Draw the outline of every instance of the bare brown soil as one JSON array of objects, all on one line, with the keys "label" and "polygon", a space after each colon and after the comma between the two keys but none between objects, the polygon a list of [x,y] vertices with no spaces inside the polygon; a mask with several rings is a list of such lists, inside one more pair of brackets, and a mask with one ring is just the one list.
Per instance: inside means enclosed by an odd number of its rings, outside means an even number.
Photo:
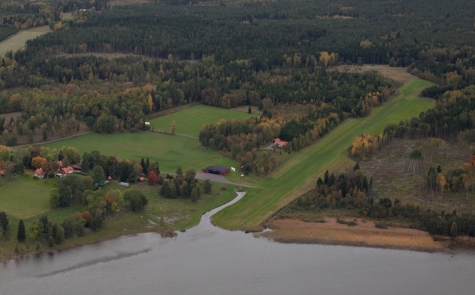
[{"label": "bare brown soil", "polygon": [[[248,110],[249,106],[245,105],[243,106],[239,106],[235,108],[234,108],[230,110],[233,110],[241,112],[248,113]],[[253,115],[262,115],[262,111],[259,111],[257,106],[251,106],[251,110]]]},{"label": "bare brown soil", "polygon": [[[274,231],[257,234],[279,242],[290,243],[310,243],[323,244],[346,245],[387,248],[408,249],[422,251],[439,251],[444,249],[446,244],[444,241],[435,241],[428,233],[414,229],[402,228],[394,228],[380,229],[375,227],[374,222],[360,219],[356,219],[357,226],[350,226],[338,223],[335,218],[324,218],[326,223],[305,222],[293,219],[286,219],[272,220],[268,225]],[[351,221],[354,219],[349,219],[346,221]]]},{"label": "bare brown soil", "polygon": [[413,80],[417,78],[416,76],[412,75],[407,72],[407,67],[391,67],[387,65],[365,65],[361,66],[353,65],[339,65],[328,70],[337,70],[342,72],[361,73],[372,71],[376,71],[381,75],[389,78],[395,80],[404,84]]},{"label": "bare brown soil", "polygon": [[16,119],[17,117],[21,116],[22,112],[13,112],[9,113],[2,113],[0,114],[0,118],[2,118],[2,117],[6,119],[6,120],[10,120],[12,118]]}]

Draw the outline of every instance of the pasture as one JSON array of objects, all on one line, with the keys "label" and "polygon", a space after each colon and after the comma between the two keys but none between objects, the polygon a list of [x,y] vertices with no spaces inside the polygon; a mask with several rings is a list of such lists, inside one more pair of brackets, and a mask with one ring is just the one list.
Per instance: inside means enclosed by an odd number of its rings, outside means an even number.
[{"label": "pasture", "polygon": [[[178,112],[169,114],[162,117],[157,118],[150,121],[152,127],[160,130],[169,131],[171,126],[172,121],[175,121],[177,126],[176,133],[194,136],[198,136],[204,124],[210,124],[215,123],[222,119],[243,119],[250,118],[257,115],[249,114],[242,112],[202,105],[198,105]],[[253,108],[257,110],[257,106]]]},{"label": "pasture", "polygon": [[4,57],[5,53],[10,50],[15,51],[21,49],[25,46],[26,41],[30,40],[51,31],[49,26],[43,26],[25,30],[23,30],[16,34],[6,39],[0,43],[0,57]]},{"label": "pasture", "polygon": [[43,180],[31,181],[24,181],[23,177],[12,180],[0,179],[0,210],[6,212],[8,216],[12,216],[16,219],[26,219],[49,209],[49,193],[52,188],[40,183]]},{"label": "pasture", "polygon": [[224,165],[230,167],[237,167],[238,163],[217,153],[198,147],[197,139],[189,137],[148,132],[132,133],[124,133],[108,135],[100,134],[91,132],[87,134],[43,145],[47,147],[60,149],[63,146],[69,146],[77,148],[81,154],[96,150],[107,155],[114,155],[121,160],[127,159],[140,161],[143,156],[144,160],[148,157],[151,161],[157,161],[161,172],[175,172],[178,167],[182,167],[183,171],[189,168],[193,168],[197,171],[202,169],[210,165]]},{"label": "pasture", "polygon": [[418,116],[421,112],[433,107],[433,102],[419,97],[418,96],[422,90],[432,85],[429,81],[417,79],[410,82],[401,88],[399,96],[379,107],[373,109],[369,116],[357,119],[347,119],[341,124],[314,144],[295,154],[285,162],[265,180],[250,180],[250,184],[261,187],[249,191],[241,201],[219,212],[212,219],[220,226],[231,229],[261,229],[264,221],[281,208],[314,186],[318,176],[323,174],[327,169],[331,171],[340,171],[353,166],[355,162],[346,157],[346,149],[358,135],[365,133],[376,134],[382,132],[386,124],[397,123],[404,119],[408,119],[414,116]]}]

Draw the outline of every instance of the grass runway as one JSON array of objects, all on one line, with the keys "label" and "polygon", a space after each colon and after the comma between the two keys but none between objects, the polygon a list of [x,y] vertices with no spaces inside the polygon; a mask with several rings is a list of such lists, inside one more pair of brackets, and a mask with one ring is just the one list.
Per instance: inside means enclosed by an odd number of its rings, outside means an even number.
[{"label": "grass runway", "polygon": [[213,216],[213,220],[221,227],[232,229],[262,229],[262,223],[275,212],[314,186],[318,176],[324,173],[327,169],[331,171],[340,171],[355,164],[353,161],[346,157],[346,150],[356,137],[363,133],[369,133],[373,135],[382,132],[386,125],[392,123],[398,123],[402,120],[409,119],[434,106],[433,102],[418,96],[422,90],[432,85],[429,81],[416,79],[403,86],[400,90],[400,95],[381,106],[373,109],[369,116],[357,119],[347,119],[328,134],[314,144],[300,151],[290,158],[265,180],[252,180],[248,183],[261,188],[249,190],[245,197],[237,203],[224,209]]}]

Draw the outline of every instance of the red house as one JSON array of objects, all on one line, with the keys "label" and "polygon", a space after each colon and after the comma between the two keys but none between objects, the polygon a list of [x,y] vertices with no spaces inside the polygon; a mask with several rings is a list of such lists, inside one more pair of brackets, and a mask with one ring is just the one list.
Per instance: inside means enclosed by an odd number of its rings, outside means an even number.
[{"label": "red house", "polygon": [[230,169],[224,166],[223,166],[217,165],[219,166],[209,166],[202,170],[202,172],[207,173],[221,175],[225,175],[229,173],[230,171]]}]

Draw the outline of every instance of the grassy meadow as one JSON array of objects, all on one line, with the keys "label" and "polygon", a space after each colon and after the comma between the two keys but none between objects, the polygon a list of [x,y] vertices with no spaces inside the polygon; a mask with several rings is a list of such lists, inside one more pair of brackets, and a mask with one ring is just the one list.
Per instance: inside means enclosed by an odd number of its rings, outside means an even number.
[{"label": "grassy meadow", "polygon": [[194,136],[198,136],[204,124],[208,124],[215,123],[222,119],[244,119],[252,117],[257,115],[249,114],[243,112],[202,105],[198,105],[187,109],[151,120],[151,127],[161,130],[169,131],[171,126],[172,121],[175,121],[177,126],[176,133]]},{"label": "grassy meadow", "polygon": [[16,34],[6,39],[0,43],[0,57],[4,57],[5,53],[10,50],[15,51],[20,49],[24,47],[27,40],[33,39],[39,36],[51,31],[49,26],[42,26],[34,28],[31,29],[23,30]]},{"label": "grassy meadow", "polygon": [[433,84],[425,80],[417,79],[410,82],[401,88],[399,96],[379,107],[373,109],[369,116],[357,119],[348,119],[341,124],[317,142],[295,154],[275,171],[266,180],[249,180],[250,184],[260,187],[249,191],[241,201],[219,212],[213,216],[213,220],[220,226],[231,229],[251,229],[261,228],[263,222],[275,212],[314,186],[318,176],[323,174],[327,169],[331,171],[341,171],[346,168],[354,165],[354,161],[346,157],[346,149],[358,135],[365,133],[376,134],[382,132],[385,125],[413,117],[430,108],[434,105],[431,101],[418,97],[421,91]]},{"label": "grassy meadow", "polygon": [[206,149],[199,148],[197,139],[188,137],[148,132],[141,132],[139,133],[125,133],[106,135],[95,133],[90,133],[72,138],[43,145],[50,148],[60,148],[63,146],[71,146],[79,149],[80,153],[97,150],[102,153],[109,155],[114,155],[121,159],[138,160],[149,157],[150,161],[158,161],[161,172],[175,172],[178,167],[182,167],[184,171],[188,168],[194,168],[197,172],[210,165],[224,165],[230,167],[239,165],[234,161],[219,154]]}]

